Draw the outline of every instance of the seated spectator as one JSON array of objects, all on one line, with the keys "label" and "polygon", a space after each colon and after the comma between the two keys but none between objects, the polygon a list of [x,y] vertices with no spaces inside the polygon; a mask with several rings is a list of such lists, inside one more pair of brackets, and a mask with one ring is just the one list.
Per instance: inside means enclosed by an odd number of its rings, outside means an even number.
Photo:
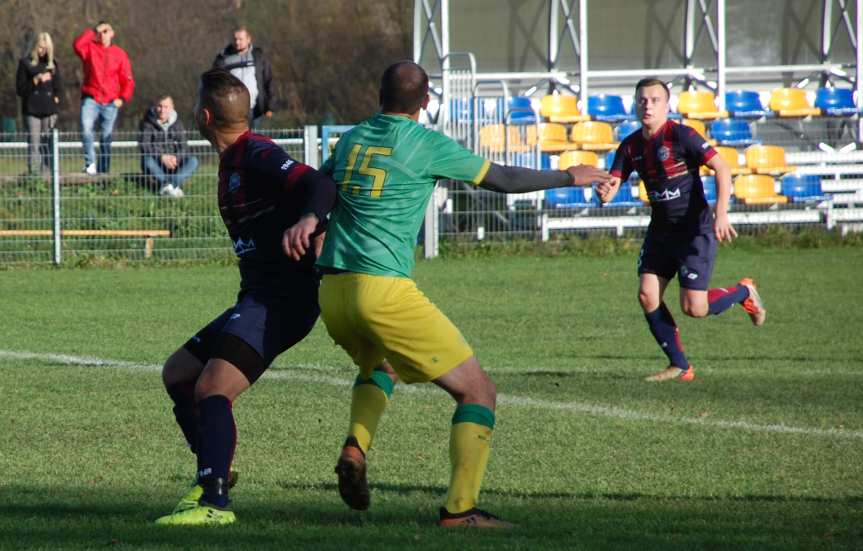
[{"label": "seated spectator", "polygon": [[160,186],[160,194],[175,197],[183,197],[182,185],[198,168],[198,161],[196,157],[188,154],[187,143],[184,128],[175,110],[172,98],[164,94],[147,112],[140,124],[139,144],[142,156],[142,170],[154,178]]},{"label": "seated spectator", "polygon": [[44,31],[36,35],[31,47],[19,63],[17,72],[16,85],[17,94],[22,100],[22,113],[29,133],[28,170],[30,175],[41,175],[48,178],[50,165],[50,154],[47,150],[50,143],[51,130],[56,126],[58,107],[61,94],[61,82],[59,68],[55,59],[53,43],[50,35]]}]

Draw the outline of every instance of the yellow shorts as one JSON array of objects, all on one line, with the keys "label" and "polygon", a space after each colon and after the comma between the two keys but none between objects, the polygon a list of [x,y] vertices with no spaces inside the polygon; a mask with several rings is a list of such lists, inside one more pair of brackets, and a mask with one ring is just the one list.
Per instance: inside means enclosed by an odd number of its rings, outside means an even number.
[{"label": "yellow shorts", "polygon": [[328,274],[323,276],[319,294],[321,316],[332,339],[347,352],[360,369],[365,378],[386,359],[405,383],[426,382],[437,378],[453,369],[473,355],[473,351],[454,324],[417,288],[415,282],[406,278],[382,276],[346,272],[339,274]]}]

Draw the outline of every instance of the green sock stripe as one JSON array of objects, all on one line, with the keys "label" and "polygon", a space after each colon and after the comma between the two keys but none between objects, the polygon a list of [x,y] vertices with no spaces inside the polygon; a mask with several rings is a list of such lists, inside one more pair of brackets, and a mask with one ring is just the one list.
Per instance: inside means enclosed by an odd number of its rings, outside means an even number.
[{"label": "green sock stripe", "polygon": [[478,404],[465,404],[457,407],[452,419],[452,424],[469,422],[485,426],[493,429],[495,422],[495,415],[493,411],[486,407]]},{"label": "green sock stripe", "polygon": [[391,378],[385,373],[381,371],[373,371],[371,377],[367,379],[361,376],[357,376],[354,387],[364,384],[370,384],[375,386],[385,393],[388,399],[391,395],[394,388],[394,384]]}]

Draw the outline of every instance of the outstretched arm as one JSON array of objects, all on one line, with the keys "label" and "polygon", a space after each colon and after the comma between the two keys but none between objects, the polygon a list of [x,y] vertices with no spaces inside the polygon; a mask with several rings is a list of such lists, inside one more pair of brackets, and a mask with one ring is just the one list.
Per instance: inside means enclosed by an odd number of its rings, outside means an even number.
[{"label": "outstretched arm", "polygon": [[520,193],[572,186],[586,186],[594,183],[608,181],[611,177],[608,173],[592,166],[584,165],[573,166],[564,171],[551,170],[543,171],[526,168],[500,165],[493,162],[479,185],[485,189],[503,193]]}]

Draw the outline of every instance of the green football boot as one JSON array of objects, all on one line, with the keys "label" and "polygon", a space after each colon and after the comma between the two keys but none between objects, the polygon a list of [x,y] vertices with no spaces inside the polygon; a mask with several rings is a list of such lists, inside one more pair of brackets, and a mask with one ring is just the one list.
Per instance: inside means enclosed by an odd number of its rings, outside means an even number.
[{"label": "green football boot", "polygon": [[233,511],[226,509],[221,509],[203,502],[191,508],[170,514],[156,519],[155,524],[165,526],[218,526],[231,524],[236,521],[236,517]]}]

